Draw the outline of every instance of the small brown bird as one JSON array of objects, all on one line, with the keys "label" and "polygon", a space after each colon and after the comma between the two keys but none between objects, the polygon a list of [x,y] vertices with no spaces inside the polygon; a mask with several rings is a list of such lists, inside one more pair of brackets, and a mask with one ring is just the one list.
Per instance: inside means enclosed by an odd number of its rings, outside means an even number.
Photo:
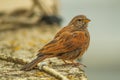
[{"label": "small brown bird", "polygon": [[61,59],[66,63],[68,63],[65,61],[69,61],[73,64],[77,64],[73,61],[76,59],[82,56],[87,49],[89,45],[90,40],[90,36],[88,30],[87,31],[88,23],[89,22],[91,21],[85,16],[83,15],[79,15],[77,16],[76,16],[72,19],[68,25],[61,30],[55,35],[54,39],[40,49],[38,55],[37,53],[37,58],[24,66],[22,69],[23,70],[31,70],[33,68],[40,62],[47,58],[56,57],[60,58]]}]

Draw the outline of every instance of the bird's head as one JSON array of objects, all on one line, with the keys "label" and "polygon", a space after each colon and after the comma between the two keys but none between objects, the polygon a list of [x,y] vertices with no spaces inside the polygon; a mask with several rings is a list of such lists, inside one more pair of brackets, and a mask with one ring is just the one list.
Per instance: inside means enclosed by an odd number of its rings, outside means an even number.
[{"label": "bird's head", "polygon": [[73,27],[80,28],[86,28],[89,22],[90,22],[90,18],[89,20],[86,16],[82,15],[77,15],[79,16],[75,16],[70,22],[69,25],[72,25]]}]

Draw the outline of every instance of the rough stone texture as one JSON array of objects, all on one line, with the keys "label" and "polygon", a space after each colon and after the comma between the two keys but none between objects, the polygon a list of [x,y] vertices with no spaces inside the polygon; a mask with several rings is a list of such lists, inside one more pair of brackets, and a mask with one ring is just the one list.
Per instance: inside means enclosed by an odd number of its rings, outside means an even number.
[{"label": "rough stone texture", "polygon": [[[45,44],[51,40],[56,32],[59,28],[58,27],[41,25],[40,27],[34,27],[36,26],[29,28],[24,28],[13,30],[1,31],[0,34],[0,54],[8,56],[17,58],[22,59],[26,61],[29,61],[33,59],[36,55],[38,50]],[[28,72],[20,71],[22,65],[16,64],[9,62],[3,61],[5,60],[0,60],[0,80],[58,80],[53,76],[52,76],[47,73],[43,71],[36,70],[26,71]],[[77,67],[69,65],[65,66],[66,65],[60,65],[63,63],[62,61],[57,59],[58,58],[53,58],[44,60],[45,62],[47,61],[52,64],[47,65],[59,72],[63,75],[67,77],[68,79],[73,80],[87,80],[86,75],[85,76],[84,71],[82,71],[80,67]],[[6,27],[8,26],[3,25]]]}]

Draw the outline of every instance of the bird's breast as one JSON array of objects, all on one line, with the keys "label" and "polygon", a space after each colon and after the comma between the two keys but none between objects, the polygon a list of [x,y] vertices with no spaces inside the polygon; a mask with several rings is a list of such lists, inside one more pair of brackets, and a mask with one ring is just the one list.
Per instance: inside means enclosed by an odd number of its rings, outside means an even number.
[{"label": "bird's breast", "polygon": [[76,40],[80,40],[78,42],[80,50],[82,50],[82,52],[86,51],[88,49],[90,41],[90,36],[88,30],[84,30],[82,31],[78,32],[80,31],[74,33],[73,36]]}]

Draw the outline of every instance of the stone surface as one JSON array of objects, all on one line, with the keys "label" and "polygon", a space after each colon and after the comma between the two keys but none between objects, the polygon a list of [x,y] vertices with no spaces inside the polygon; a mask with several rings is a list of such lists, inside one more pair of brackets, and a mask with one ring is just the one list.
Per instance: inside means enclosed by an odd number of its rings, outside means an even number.
[{"label": "stone surface", "polygon": [[[37,51],[45,44],[51,40],[56,32],[60,28],[51,26],[45,26],[45,24],[43,28],[43,26],[37,27],[28,28],[13,30],[4,31],[0,32],[0,54],[8,56],[17,58],[22,59],[26,61],[29,61],[36,57]],[[49,75],[49,74],[44,72],[44,71],[35,70],[27,71],[28,72],[20,71],[22,65],[15,64],[10,62],[5,62],[7,61],[0,60],[0,80],[29,80],[58,80],[53,76]],[[63,75],[67,77],[68,79],[73,80],[87,80],[86,76],[83,71],[82,71],[80,67],[77,67],[69,65],[60,65],[63,64],[62,60],[60,60],[56,58],[50,58],[52,59],[47,59],[43,61],[50,63],[48,65],[48,66],[54,69],[59,72]]]}]

